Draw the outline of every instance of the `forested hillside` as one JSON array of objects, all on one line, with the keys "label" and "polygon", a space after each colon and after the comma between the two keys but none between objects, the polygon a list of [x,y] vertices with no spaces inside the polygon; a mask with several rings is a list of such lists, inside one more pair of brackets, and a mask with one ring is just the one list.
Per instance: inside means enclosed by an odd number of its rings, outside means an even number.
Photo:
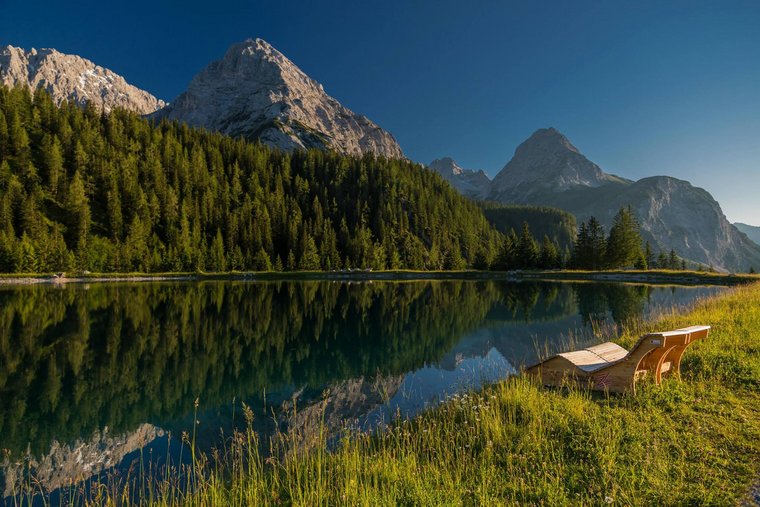
[{"label": "forested hillside", "polygon": [[274,269],[307,270],[357,268],[461,269],[476,264],[484,268],[491,264],[504,239],[490,225],[477,205],[458,194],[438,175],[410,162],[370,157],[359,158],[318,151],[288,153],[165,121],[155,126],[133,113],[117,110],[109,114],[65,103],[58,108],[44,91],[31,96],[26,90],[1,88],[0,93],[0,270],[7,272],[45,272],[67,270],[112,271],[263,270]]},{"label": "forested hillside", "polygon": [[528,222],[533,235],[537,238],[547,236],[562,249],[571,248],[575,240],[577,231],[576,219],[572,214],[561,209],[541,206],[519,205],[508,205],[485,201],[480,204],[487,219],[498,231],[507,234],[512,230],[519,232],[524,222]]}]

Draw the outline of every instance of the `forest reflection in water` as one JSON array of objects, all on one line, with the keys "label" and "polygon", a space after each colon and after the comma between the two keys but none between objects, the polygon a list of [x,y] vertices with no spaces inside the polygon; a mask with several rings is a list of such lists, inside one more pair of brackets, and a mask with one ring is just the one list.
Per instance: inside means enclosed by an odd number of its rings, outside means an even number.
[{"label": "forest reflection in water", "polygon": [[[89,450],[101,468],[114,465],[136,450],[171,433],[178,434],[192,426],[195,399],[199,399],[204,440],[210,446],[221,428],[230,428],[241,400],[260,412],[261,433],[313,424],[308,408],[330,392],[330,403],[320,405],[325,422],[336,427],[349,418],[372,425],[399,412],[411,415],[444,395],[502,377],[535,358],[536,346],[559,347],[570,337],[589,342],[596,327],[642,318],[720,291],[718,287],[663,287],[609,283],[473,281],[357,282],[333,281],[269,282],[217,282],[71,285],[66,287],[26,286],[0,289],[0,448],[10,452],[0,477],[7,496],[9,483],[19,478],[8,466],[24,455],[38,471],[56,465],[66,471],[47,474],[50,489],[71,479],[70,474],[96,473],[97,465],[84,471],[64,454],[74,448]],[[267,418],[265,411],[285,411],[295,403],[302,407],[300,420]]]}]

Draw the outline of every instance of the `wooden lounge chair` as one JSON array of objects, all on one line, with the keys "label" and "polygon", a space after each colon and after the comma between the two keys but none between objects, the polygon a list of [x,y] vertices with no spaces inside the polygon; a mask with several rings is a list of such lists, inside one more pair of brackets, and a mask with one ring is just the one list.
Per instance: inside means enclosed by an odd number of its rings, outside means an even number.
[{"label": "wooden lounge chair", "polygon": [[680,362],[686,348],[693,342],[707,336],[711,326],[694,326],[676,330],[647,334],[640,339],[633,348],[629,351],[614,343],[608,342],[581,350],[559,354],[527,368],[525,373],[538,377],[544,385],[558,386],[570,379],[587,385],[592,389],[616,392],[635,392],[635,384],[638,379],[648,375],[653,376],[656,383],[660,384],[663,376],[680,374]]}]

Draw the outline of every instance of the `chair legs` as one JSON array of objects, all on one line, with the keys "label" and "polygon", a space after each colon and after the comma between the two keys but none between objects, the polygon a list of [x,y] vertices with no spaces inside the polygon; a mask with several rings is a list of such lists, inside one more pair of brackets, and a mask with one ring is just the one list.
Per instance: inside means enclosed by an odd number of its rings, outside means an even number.
[{"label": "chair legs", "polygon": [[643,360],[640,366],[641,369],[649,371],[654,376],[656,384],[660,385],[662,378],[663,366],[672,350],[679,347],[668,347],[666,348],[656,349],[646,356]]},{"label": "chair legs", "polygon": [[670,350],[664,359],[664,363],[670,363],[668,367],[663,366],[662,368],[661,375],[670,376],[680,376],[680,365],[681,359],[688,345],[677,346]]}]

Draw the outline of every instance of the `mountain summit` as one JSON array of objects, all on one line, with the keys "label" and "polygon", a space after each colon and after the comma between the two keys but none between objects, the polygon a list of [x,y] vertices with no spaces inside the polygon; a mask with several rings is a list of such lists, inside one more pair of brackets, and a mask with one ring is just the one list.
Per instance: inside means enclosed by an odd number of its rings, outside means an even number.
[{"label": "mountain summit", "polygon": [[177,120],[233,136],[259,141],[285,150],[314,148],[334,150],[344,154],[357,155],[369,153],[390,158],[402,158],[403,154],[394,137],[364,116],[354,113],[326,94],[322,85],[308,76],[284,55],[262,39],[250,39],[231,46],[222,60],[213,62],[193,78],[186,91],[167,107],[156,113],[156,117]]},{"label": "mountain summit", "polygon": [[113,72],[77,55],[64,54],[50,48],[26,50],[8,45],[0,49],[0,83],[9,86],[27,86],[32,92],[40,87],[49,92],[55,102],[59,104],[66,100],[82,105],[90,103],[107,112],[117,107],[143,114],[151,113],[164,106],[165,102],[142,90],[126,82],[124,78]]},{"label": "mountain summit", "polygon": [[512,202],[529,203],[538,195],[545,192],[556,193],[580,187],[599,187],[606,184],[624,182],[621,178],[607,174],[597,165],[586,158],[564,135],[554,128],[538,129],[517,148],[513,157],[493,180],[490,191],[490,197],[495,200],[503,200]]}]

